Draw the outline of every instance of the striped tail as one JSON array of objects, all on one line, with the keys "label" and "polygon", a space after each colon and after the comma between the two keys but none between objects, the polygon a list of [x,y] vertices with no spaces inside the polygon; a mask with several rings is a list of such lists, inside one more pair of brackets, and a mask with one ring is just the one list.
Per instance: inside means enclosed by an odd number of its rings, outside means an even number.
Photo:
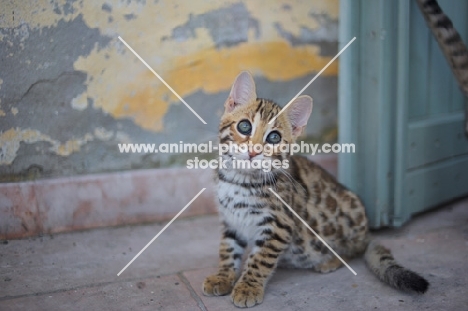
[{"label": "striped tail", "polygon": [[398,264],[388,249],[372,241],[368,246],[364,256],[366,263],[372,272],[382,281],[400,290],[407,292],[419,293],[422,294],[426,292],[429,286],[429,282],[414,272],[403,267]]},{"label": "striped tail", "polygon": [[[432,32],[449,64],[456,79],[465,97],[468,97],[468,50],[457,31],[454,27],[451,21],[444,13],[436,0],[416,0],[419,7],[426,21],[428,26]],[[466,118],[465,132],[468,136],[468,103],[467,101],[465,114]]]}]

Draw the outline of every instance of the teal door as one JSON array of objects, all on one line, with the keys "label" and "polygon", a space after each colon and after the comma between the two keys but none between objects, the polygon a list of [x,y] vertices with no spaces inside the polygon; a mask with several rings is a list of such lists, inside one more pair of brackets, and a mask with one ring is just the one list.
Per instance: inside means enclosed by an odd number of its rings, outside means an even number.
[{"label": "teal door", "polygon": [[[464,98],[436,42],[426,24],[414,0],[384,1],[359,0],[355,1],[340,1],[340,42],[344,46],[353,36],[358,38],[340,57],[339,90],[339,142],[344,143],[355,143],[356,154],[339,154],[339,180],[359,194],[366,205],[371,227],[389,226],[400,226],[414,214],[431,208],[455,198],[468,195],[468,140],[464,134]],[[439,0],[440,6],[451,19],[465,42],[468,42],[468,0]]]}]

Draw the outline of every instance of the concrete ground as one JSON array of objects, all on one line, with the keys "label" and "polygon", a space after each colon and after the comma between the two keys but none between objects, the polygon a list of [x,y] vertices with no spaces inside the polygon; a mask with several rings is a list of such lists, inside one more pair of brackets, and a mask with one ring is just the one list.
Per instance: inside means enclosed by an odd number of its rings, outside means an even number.
[{"label": "concrete ground", "polygon": [[[116,274],[146,245],[165,224],[102,229],[19,240],[5,241],[0,244],[0,310],[235,310],[228,296],[220,297],[204,297],[201,292],[201,285],[204,278],[216,270],[219,233],[217,215],[176,220],[119,278]],[[379,282],[366,268],[361,258],[348,262],[357,273],[355,277],[346,267],[325,275],[303,270],[279,270],[271,280],[267,288],[264,302],[254,310],[464,310],[468,310],[468,200],[466,199],[417,217],[407,225],[397,230],[383,230],[375,234],[383,243],[391,248],[395,256],[403,265],[421,273],[430,281],[431,287],[425,295],[413,295],[401,293]]]}]

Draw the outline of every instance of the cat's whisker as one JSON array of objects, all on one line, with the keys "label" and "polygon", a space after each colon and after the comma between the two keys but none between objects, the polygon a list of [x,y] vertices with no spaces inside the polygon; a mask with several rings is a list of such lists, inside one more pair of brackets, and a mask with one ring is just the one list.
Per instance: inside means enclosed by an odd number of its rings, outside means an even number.
[{"label": "cat's whisker", "polygon": [[287,171],[282,168],[279,168],[279,171],[282,173],[290,180],[296,191],[298,190],[296,186],[296,184],[300,186],[302,190],[306,191],[302,185],[290,175]]}]

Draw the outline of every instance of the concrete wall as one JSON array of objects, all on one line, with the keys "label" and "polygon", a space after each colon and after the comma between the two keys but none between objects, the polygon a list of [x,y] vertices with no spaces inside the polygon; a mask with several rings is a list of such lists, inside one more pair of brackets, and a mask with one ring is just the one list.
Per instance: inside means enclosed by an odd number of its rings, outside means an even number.
[{"label": "concrete wall", "polygon": [[[143,168],[185,166],[186,155],[120,154],[117,144],[123,142],[147,143],[202,142],[216,139],[218,119],[222,112],[222,106],[235,76],[243,69],[254,73],[259,96],[273,99],[283,106],[337,53],[338,0],[296,1],[82,1],[10,1],[0,0],[0,182],[7,182],[52,177]],[[305,93],[314,97],[314,113],[307,129],[307,140],[335,141],[336,137],[337,65],[335,61]],[[202,124],[118,39],[118,35],[127,41],[200,115],[208,124]]]}]

